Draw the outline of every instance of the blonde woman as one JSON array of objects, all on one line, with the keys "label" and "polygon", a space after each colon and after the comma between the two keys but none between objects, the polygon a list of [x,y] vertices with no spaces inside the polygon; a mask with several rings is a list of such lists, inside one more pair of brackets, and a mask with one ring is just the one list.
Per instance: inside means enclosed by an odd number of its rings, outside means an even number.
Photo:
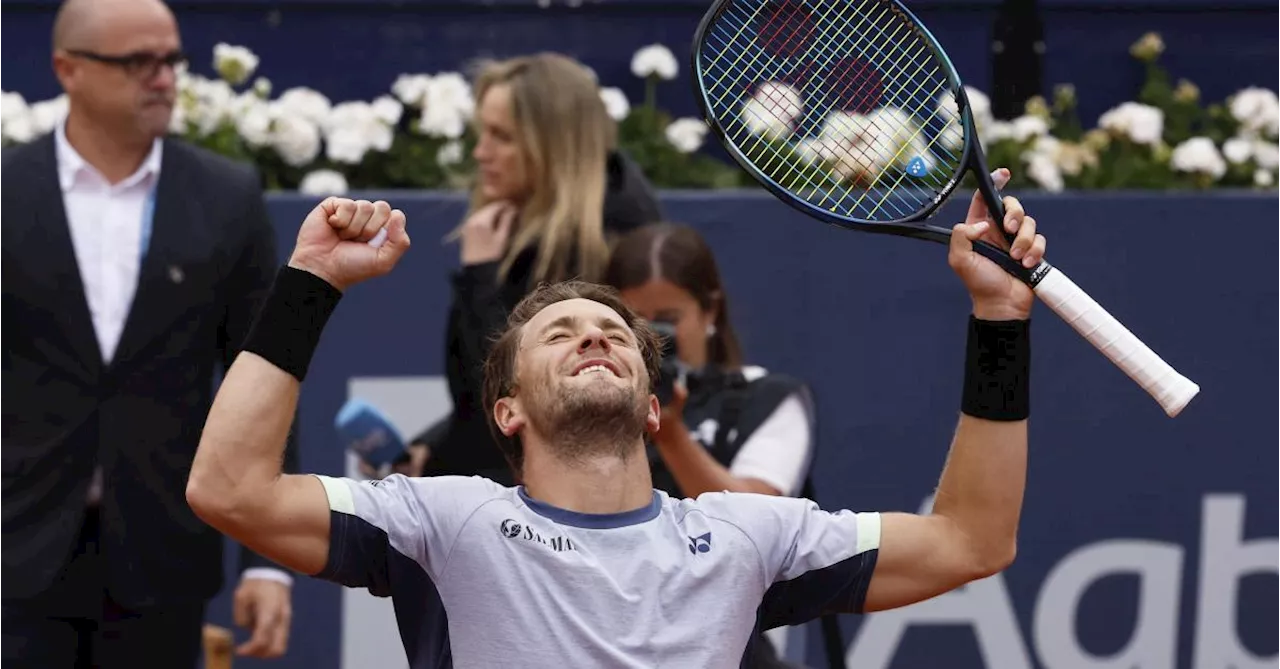
[{"label": "blonde woman", "polygon": [[583,65],[560,54],[542,53],[484,64],[475,82],[477,144],[473,153],[479,167],[468,214],[454,234],[459,244],[462,268],[453,277],[453,301],[448,318],[446,369],[454,413],[413,440],[408,473],[480,475],[510,485],[514,478],[488,430],[488,412],[482,404],[482,370],[492,335],[501,330],[512,307],[540,282],[576,278],[599,281],[608,261],[610,237],[662,218],[653,190],[637,167],[616,150],[616,129],[603,104],[594,75]]}]

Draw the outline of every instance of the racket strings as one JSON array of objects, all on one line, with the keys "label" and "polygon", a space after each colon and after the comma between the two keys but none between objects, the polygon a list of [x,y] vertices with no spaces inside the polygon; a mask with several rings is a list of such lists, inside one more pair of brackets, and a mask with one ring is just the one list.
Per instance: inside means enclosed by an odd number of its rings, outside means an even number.
[{"label": "racket strings", "polygon": [[[860,80],[862,83],[855,95],[865,88],[866,84],[873,82],[873,90],[878,88],[878,77],[873,76],[875,71],[865,64],[861,64],[858,68],[858,74],[851,79],[846,78],[844,88],[840,91],[838,91],[839,97],[850,97],[841,94],[847,93],[848,86],[852,83]],[[733,61],[727,63],[721,78],[729,74],[741,75],[743,70],[754,64],[752,60],[743,65],[741,57]],[[745,108],[743,112],[753,113],[758,123],[748,125],[753,125],[766,127],[772,125],[768,120],[762,119],[759,110],[760,105],[756,104],[752,104]],[[747,26],[751,23],[750,17],[743,17],[739,16],[737,21],[731,21],[730,25],[735,25],[738,29],[735,34],[735,37],[739,36],[744,32],[748,30]],[[823,201],[838,193],[833,193],[831,188],[825,189],[821,188],[810,178],[805,178],[805,185],[812,189],[823,192]],[[765,133],[759,133],[758,128],[747,128],[751,131],[747,134],[755,139],[754,146],[748,146],[749,149],[759,149],[763,138],[759,136]],[[766,170],[774,166],[778,159],[784,157],[778,152],[773,150],[772,155],[767,156],[768,160],[763,164]],[[833,38],[834,36],[828,34],[833,26],[829,23],[823,27],[820,37],[825,38]],[[801,76],[804,86],[820,84],[820,79],[811,79]],[[781,12],[775,12],[770,13],[770,21],[765,24],[767,29],[772,27],[772,21],[781,15],[786,16]],[[774,114],[774,120],[780,121],[784,125],[789,123],[792,119],[789,117],[778,118],[778,114]],[[855,147],[853,148],[863,154],[859,159],[864,161],[868,159],[865,153],[865,149],[860,149]],[[821,95],[821,91],[816,91],[810,90],[805,93],[811,96],[816,95]],[[806,162],[812,162],[814,156],[806,156]],[[835,26],[838,31],[845,26]],[[737,134],[742,135],[740,126]],[[873,106],[874,100],[872,102],[866,106]],[[826,60],[831,60],[830,53]],[[790,14],[794,16],[794,8]],[[783,44],[791,44],[789,40]],[[716,100],[721,103],[724,100]],[[740,136],[736,139],[743,139]],[[720,43],[724,44],[723,39]],[[855,58],[855,62],[859,62]]]},{"label": "racket strings", "polygon": [[[873,106],[880,93],[881,83],[878,77],[874,76],[874,70],[858,59],[853,59],[855,64],[841,69],[853,72],[853,76],[840,78],[843,84],[839,90],[835,91],[836,103],[847,109],[851,106],[860,111]],[[899,53],[894,65],[904,70],[903,74],[913,77],[918,75],[904,71],[907,65],[902,63],[902,55],[909,56],[906,64],[921,65],[915,60],[924,49],[920,48],[913,54]],[[789,15],[776,11],[771,14],[770,19]],[[858,158],[863,160],[867,159],[866,149],[862,148]],[[849,87],[857,83],[857,88],[849,96]],[[766,33],[772,27],[771,23],[766,23]],[[792,4],[790,15],[794,17],[795,9]],[[860,55],[866,56],[866,51],[860,51]],[[828,61],[832,54],[826,54]],[[866,20],[865,14],[861,19]],[[871,90],[867,91],[868,84]],[[897,28],[902,29],[900,24]]]},{"label": "racket strings", "polygon": [[811,203],[850,217],[868,220],[904,219],[935,202],[959,170],[963,131],[951,90],[948,71],[916,24],[885,0],[862,0],[855,5],[834,0],[736,0],[727,4],[704,34],[700,56],[704,89],[710,111],[726,138],[764,175],[805,197]]}]

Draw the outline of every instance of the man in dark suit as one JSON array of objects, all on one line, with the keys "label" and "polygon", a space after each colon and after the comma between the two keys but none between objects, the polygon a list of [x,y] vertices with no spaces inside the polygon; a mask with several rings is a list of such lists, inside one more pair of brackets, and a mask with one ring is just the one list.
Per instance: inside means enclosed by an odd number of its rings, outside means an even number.
[{"label": "man in dark suit", "polygon": [[[196,667],[206,604],[222,587],[223,536],[194,517],[184,497],[189,470],[211,402],[215,369],[230,365],[279,262],[256,171],[165,136],[175,102],[175,66],[184,62],[175,17],[159,0],[69,0],[60,10],[54,30],[53,66],[69,102],[68,114],[55,132],[3,152],[3,568],[3,659],[5,667]],[[291,575],[245,550],[235,604],[237,622],[254,629],[241,654],[269,657],[285,652],[291,616]],[[296,470],[296,443],[291,436],[285,467]]]}]

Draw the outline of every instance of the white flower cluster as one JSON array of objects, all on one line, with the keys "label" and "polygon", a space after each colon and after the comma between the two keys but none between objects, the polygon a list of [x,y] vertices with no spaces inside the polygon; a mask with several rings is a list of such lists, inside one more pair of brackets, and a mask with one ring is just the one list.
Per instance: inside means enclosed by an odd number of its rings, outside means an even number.
[{"label": "white flower cluster", "polygon": [[1278,142],[1280,131],[1280,102],[1275,91],[1254,87],[1250,87],[1237,92],[1229,101],[1228,107],[1232,117],[1240,124],[1237,136],[1226,141],[1223,146],[1223,153],[1226,160],[1233,164],[1244,164],[1252,160],[1255,166],[1254,185],[1261,187],[1271,187],[1276,181],[1276,174],[1280,159],[1280,146]]},{"label": "white flower cluster", "polygon": [[38,136],[52,131],[66,114],[68,103],[65,95],[29,105],[20,93],[13,92],[3,92],[0,96],[0,137],[7,142],[25,143]]}]

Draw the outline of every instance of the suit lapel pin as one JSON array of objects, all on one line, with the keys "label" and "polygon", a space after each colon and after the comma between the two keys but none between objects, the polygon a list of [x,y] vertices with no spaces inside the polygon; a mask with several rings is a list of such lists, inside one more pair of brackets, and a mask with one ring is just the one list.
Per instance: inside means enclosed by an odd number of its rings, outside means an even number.
[{"label": "suit lapel pin", "polygon": [[185,277],[184,273],[180,267],[172,264],[168,269],[168,276],[172,283],[177,284],[181,284]]}]

